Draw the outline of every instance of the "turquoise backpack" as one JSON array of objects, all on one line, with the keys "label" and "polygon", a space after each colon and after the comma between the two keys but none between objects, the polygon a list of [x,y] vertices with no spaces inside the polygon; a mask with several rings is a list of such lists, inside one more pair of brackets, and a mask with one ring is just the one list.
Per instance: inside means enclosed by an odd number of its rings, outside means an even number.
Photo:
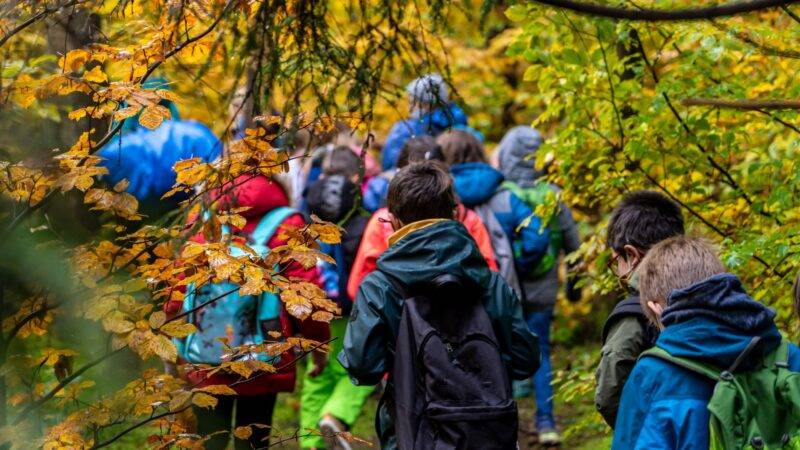
[{"label": "turquoise backpack", "polygon": [[[280,299],[276,293],[265,292],[257,296],[250,295],[239,296],[237,283],[223,282],[217,283],[208,283],[196,289],[194,284],[189,284],[182,308],[183,312],[194,311],[187,315],[188,321],[196,326],[198,331],[182,339],[173,339],[180,357],[189,363],[217,365],[221,364],[225,346],[217,338],[226,337],[230,347],[264,343],[264,331],[281,331],[280,315],[281,311]],[[249,246],[262,257],[266,256],[269,252],[268,242],[286,218],[298,212],[288,207],[281,207],[271,211],[263,217],[250,237]],[[270,357],[265,354],[253,354],[252,358],[275,364],[280,357]],[[245,255],[244,251],[237,247],[231,245],[230,254],[237,257]],[[192,310],[207,302],[212,302],[196,311]],[[223,226],[223,233],[228,234],[228,228]]]}]

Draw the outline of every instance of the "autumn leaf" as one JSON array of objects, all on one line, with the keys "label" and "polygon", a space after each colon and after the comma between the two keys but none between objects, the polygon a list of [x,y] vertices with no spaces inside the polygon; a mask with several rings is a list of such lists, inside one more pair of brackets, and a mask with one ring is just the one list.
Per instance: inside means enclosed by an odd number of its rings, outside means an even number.
[{"label": "autumn leaf", "polygon": [[197,331],[197,329],[195,325],[191,323],[173,321],[167,323],[160,328],[159,331],[164,334],[177,338],[183,338]]},{"label": "autumn leaf", "polygon": [[101,65],[95,65],[91,70],[84,73],[83,75],[83,79],[90,82],[99,83],[104,83],[108,81],[108,77],[103,71]]},{"label": "autumn leaf", "polygon": [[158,329],[167,321],[167,316],[165,312],[161,311],[156,311],[150,316],[149,321],[149,326],[153,329]]},{"label": "autumn leaf", "polygon": [[234,429],[234,438],[242,440],[248,440],[252,436],[253,432],[252,428],[249,426],[239,426]]},{"label": "autumn leaf", "polygon": [[190,391],[180,391],[175,395],[173,396],[169,403],[169,407],[170,411],[176,411],[183,408],[189,402],[192,397],[193,393]]},{"label": "autumn leaf", "polygon": [[156,104],[146,107],[139,116],[139,122],[144,128],[153,129],[159,127],[164,120],[170,119],[171,115],[169,109],[161,105]]},{"label": "autumn leaf", "polygon": [[177,349],[171,340],[166,336],[158,334],[153,337],[149,342],[149,346],[152,352],[168,362],[174,362],[177,358]]},{"label": "autumn leaf", "polygon": [[208,409],[212,409],[217,406],[218,401],[214,396],[200,392],[195,392],[192,397],[192,403],[196,406],[202,408]]},{"label": "autumn leaf", "polygon": [[196,389],[196,391],[204,392],[208,394],[217,395],[227,395],[231,396],[238,395],[235,390],[226,385],[208,385],[210,386],[205,386],[201,388]]}]

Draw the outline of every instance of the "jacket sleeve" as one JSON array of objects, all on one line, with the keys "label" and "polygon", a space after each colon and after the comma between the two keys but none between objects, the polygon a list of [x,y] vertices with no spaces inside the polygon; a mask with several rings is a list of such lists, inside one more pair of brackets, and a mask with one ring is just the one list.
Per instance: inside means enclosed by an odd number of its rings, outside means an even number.
[{"label": "jacket sleeve", "polygon": [[541,218],[535,215],[529,206],[516,195],[510,192],[510,208],[513,215],[513,220],[516,240],[514,238],[516,248],[515,251],[517,269],[518,273],[529,273],[538,263],[546,252],[549,245],[549,228],[542,229],[542,225]]},{"label": "jacket sleeve", "polygon": [[518,297],[498,273],[492,273],[492,287],[489,291],[492,296],[487,305],[486,310],[492,320],[494,329],[498,339],[503,357],[511,378],[519,380],[531,377],[538,370],[540,363],[540,355],[538,341],[538,337],[530,331],[524,319],[522,307]]},{"label": "jacket sleeve", "polygon": [[624,385],[630,375],[639,356],[647,348],[645,333],[639,320],[634,317],[625,317],[612,327],[602,348],[600,362],[595,374],[596,383],[595,400],[595,406],[606,422],[612,429],[614,428]]},{"label": "jacket sleeve", "polygon": [[463,220],[461,220],[476,243],[479,250],[490,269],[496,273],[499,269],[495,258],[490,236],[485,226],[476,213],[463,207],[463,205],[459,205],[459,215],[463,208]]},{"label": "jacket sleeve", "polygon": [[348,279],[347,290],[349,297],[355,299],[361,283],[367,275],[375,270],[377,266],[377,259],[388,247],[387,237],[383,231],[383,224],[379,221],[380,211],[379,211],[371,217],[364,230],[362,239],[355,257],[351,271]]},{"label": "jacket sleeve", "polygon": [[338,356],[338,360],[348,373],[354,384],[359,385],[374,385],[379,383],[387,369],[387,338],[389,331],[379,305],[378,297],[385,295],[386,287],[379,284],[378,275],[374,273],[365,279],[358,290],[349,322],[347,326],[341,351]]}]

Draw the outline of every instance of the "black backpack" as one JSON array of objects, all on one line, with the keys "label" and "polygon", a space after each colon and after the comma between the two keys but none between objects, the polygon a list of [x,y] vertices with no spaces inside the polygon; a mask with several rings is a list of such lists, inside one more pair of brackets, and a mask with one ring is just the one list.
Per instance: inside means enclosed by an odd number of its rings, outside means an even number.
[{"label": "black backpack", "polygon": [[398,445],[401,450],[453,449],[508,450],[516,449],[518,422],[516,405],[512,398],[509,378],[490,319],[481,301],[482,288],[465,285],[454,275],[441,275],[427,286],[410,293],[393,281],[404,297],[403,309],[397,338],[393,371],[395,390],[395,423]]}]

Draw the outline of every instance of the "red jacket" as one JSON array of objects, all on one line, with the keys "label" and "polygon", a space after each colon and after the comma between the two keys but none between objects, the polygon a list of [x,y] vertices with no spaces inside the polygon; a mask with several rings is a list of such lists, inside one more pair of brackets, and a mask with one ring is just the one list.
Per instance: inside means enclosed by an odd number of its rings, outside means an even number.
[{"label": "red jacket", "polygon": [[[394,231],[389,221],[390,215],[387,208],[381,208],[372,215],[365,229],[350,275],[347,288],[350,298],[355,299],[359,287],[362,281],[366,276],[377,268],[377,260],[388,247],[388,239]],[[490,237],[486,228],[476,213],[460,204],[458,204],[457,219],[462,223],[473,238],[491,270],[496,272],[498,268],[494,255]]]},{"label": "red jacket", "polygon": [[[230,189],[223,186],[224,195],[220,196],[220,190],[211,191],[212,198],[220,200],[220,209],[247,206],[251,208],[239,214],[248,220],[242,229],[232,231],[245,237],[251,233],[265,214],[276,208],[289,205],[289,198],[279,184],[263,176],[253,177],[244,175],[239,177],[233,182],[236,186]],[[262,374],[252,380],[232,386],[241,395],[258,395],[281,392],[290,392],[294,390],[297,362],[271,374]],[[284,336],[290,336],[300,333],[306,338],[326,342],[330,337],[329,324],[308,319],[300,321],[292,317],[283,309],[281,313],[281,320]],[[208,377],[203,370],[186,369],[185,375],[189,383],[201,386],[219,384],[230,384],[238,380],[238,376],[218,373]],[[299,264],[293,263],[286,269],[285,276],[290,277],[298,277],[321,285],[319,273],[316,268],[305,269]],[[288,217],[281,226],[302,227],[305,223],[303,216],[298,213]],[[181,308],[181,302],[170,301],[165,304],[164,309],[168,314],[177,314]],[[287,243],[279,237],[280,229],[268,241],[268,248],[274,248]],[[283,364],[297,357],[290,351],[280,356]],[[192,237],[192,241],[205,242],[201,233]]]}]

